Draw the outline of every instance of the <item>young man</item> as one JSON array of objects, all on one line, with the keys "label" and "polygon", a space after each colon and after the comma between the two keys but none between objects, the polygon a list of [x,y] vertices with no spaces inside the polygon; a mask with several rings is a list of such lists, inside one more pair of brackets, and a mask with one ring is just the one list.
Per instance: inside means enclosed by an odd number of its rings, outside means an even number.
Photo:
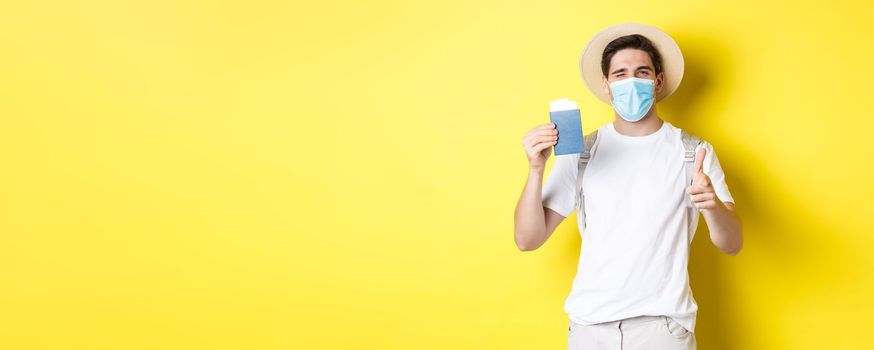
[{"label": "young man", "polygon": [[[678,86],[683,74],[683,58],[678,46],[668,35],[653,27],[631,23],[609,27],[597,34],[586,47],[580,61],[582,76],[590,90],[603,101],[614,106],[616,120],[599,128],[582,181],[584,220],[577,219],[583,241],[578,268],[564,311],[569,315],[568,349],[696,349],[695,326],[697,307],[690,288],[687,269],[690,245],[697,227],[699,215],[703,215],[710,231],[710,239],[718,249],[730,255],[738,254],[742,246],[741,224],[713,146],[702,140],[696,150],[691,184],[685,182],[684,150],[680,129],[661,119],[654,103],[669,96]],[[529,162],[529,176],[515,211],[515,241],[520,250],[527,251],[539,248],[560,223],[575,210],[575,187],[579,154],[558,156],[542,188],[544,166],[559,135],[553,123],[536,126],[522,140]]]}]

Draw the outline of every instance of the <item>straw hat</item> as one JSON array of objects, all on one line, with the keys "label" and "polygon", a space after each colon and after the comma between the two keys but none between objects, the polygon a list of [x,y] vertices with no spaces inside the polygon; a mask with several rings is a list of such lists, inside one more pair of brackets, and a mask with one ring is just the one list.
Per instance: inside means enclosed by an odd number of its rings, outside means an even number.
[{"label": "straw hat", "polygon": [[582,78],[592,93],[602,101],[611,105],[610,97],[604,92],[602,79],[601,62],[603,51],[610,42],[619,37],[632,34],[639,34],[650,40],[658,51],[662,60],[662,70],[665,76],[664,86],[661,91],[656,97],[657,102],[669,96],[677,89],[682,79],[684,71],[684,60],[678,44],[666,33],[654,27],[636,23],[623,23],[606,28],[595,35],[589,42],[583,51],[580,60],[580,69]]}]

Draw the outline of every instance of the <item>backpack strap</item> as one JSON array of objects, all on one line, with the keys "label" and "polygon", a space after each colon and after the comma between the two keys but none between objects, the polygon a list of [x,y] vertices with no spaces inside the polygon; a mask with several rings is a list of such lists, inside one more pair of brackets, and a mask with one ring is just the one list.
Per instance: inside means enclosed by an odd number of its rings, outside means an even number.
[{"label": "backpack strap", "polygon": [[584,151],[579,156],[575,190],[575,207],[578,208],[578,219],[582,224],[585,228],[584,196],[582,188],[582,182],[585,171],[593,152],[591,152],[597,138],[598,130],[596,130],[584,136]]},{"label": "backpack strap", "polygon": [[[694,163],[696,154],[695,150],[702,141],[699,137],[689,133],[685,130],[681,130],[681,137],[685,152],[684,153],[684,160],[685,182],[685,186],[691,185],[693,176]],[[688,199],[687,206],[695,207],[691,200],[691,195],[687,194]]]}]

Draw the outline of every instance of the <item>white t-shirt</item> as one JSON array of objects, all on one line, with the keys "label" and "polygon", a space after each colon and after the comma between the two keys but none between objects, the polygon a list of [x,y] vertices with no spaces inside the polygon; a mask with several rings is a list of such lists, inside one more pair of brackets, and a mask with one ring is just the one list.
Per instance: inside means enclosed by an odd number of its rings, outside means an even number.
[{"label": "white t-shirt", "polygon": [[[643,315],[665,315],[673,318],[687,329],[694,332],[697,310],[697,305],[690,288],[687,268],[690,246],[696,230],[700,212],[694,207],[688,207],[684,167],[684,149],[681,139],[681,130],[665,121],[659,131],[643,136],[628,136],[617,133],[612,122],[600,127],[583,180],[584,204],[586,222],[585,229],[578,218],[582,241],[578,270],[564,308],[571,319],[579,324],[594,324]],[[579,154],[556,156],[542,190],[543,205],[566,217],[575,211],[574,189]],[[713,148],[708,142],[704,141],[698,146],[707,150],[703,165],[704,173],[709,176],[718,198],[724,202],[734,202],[725,182],[725,177]]]}]

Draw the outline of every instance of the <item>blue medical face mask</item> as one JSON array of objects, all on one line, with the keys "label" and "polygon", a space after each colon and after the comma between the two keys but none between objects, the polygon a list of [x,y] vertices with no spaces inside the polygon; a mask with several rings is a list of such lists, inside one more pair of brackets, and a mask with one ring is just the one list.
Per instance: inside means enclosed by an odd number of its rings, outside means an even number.
[{"label": "blue medical face mask", "polygon": [[654,80],[631,77],[609,84],[613,98],[612,104],[622,119],[631,122],[636,122],[643,118],[652,106],[654,99]]}]

